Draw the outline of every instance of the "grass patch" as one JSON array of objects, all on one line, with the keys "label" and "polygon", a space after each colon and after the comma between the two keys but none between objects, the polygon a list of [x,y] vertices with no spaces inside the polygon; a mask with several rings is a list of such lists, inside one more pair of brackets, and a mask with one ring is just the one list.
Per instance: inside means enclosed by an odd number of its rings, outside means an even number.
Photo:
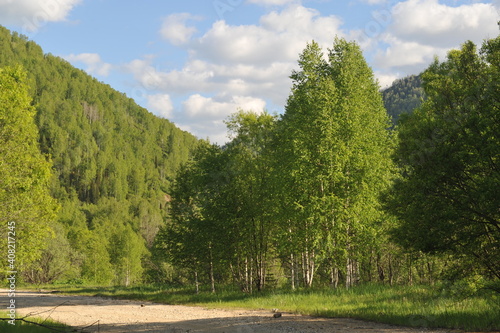
[{"label": "grass patch", "polygon": [[[10,324],[5,320],[0,320],[0,332],[19,333],[45,333],[64,332],[68,332],[71,328],[63,324],[50,320],[46,320],[34,317],[30,317],[25,320],[37,323],[42,324],[47,327],[42,327],[37,325],[18,320],[15,321],[15,325]],[[8,318],[8,312],[0,312],[0,318]]]},{"label": "grass patch", "polygon": [[484,293],[461,299],[447,293],[438,287],[422,286],[404,286],[362,285],[348,290],[341,288],[337,289],[289,290],[266,291],[249,295],[230,288],[221,289],[215,294],[206,291],[196,295],[192,289],[151,286],[141,286],[129,288],[117,287],[104,288],[100,287],[67,287],[58,289],[66,293],[103,296],[124,299],[148,301],[170,304],[197,305],[212,308],[278,309],[282,311],[322,317],[341,317],[354,318],[405,326],[428,328],[437,328],[460,329],[468,331],[485,331],[500,330],[500,296],[494,293]]}]

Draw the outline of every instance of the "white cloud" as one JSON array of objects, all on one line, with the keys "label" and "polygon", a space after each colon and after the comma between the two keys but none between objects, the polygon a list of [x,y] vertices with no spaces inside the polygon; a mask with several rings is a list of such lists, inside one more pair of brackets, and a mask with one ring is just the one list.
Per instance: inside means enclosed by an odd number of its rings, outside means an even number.
[{"label": "white cloud", "polygon": [[408,0],[396,4],[391,9],[391,16],[390,23],[386,31],[381,32],[377,37],[377,43],[371,43],[371,48],[375,45],[378,49],[373,58],[373,64],[387,75],[396,72],[404,76],[410,74],[416,74],[427,68],[435,56],[444,59],[448,51],[453,48],[458,48],[467,40],[471,40],[480,46],[483,40],[498,35],[498,14],[492,4],[480,3],[473,3],[454,7],[443,4],[436,0]]},{"label": "white cloud", "polygon": [[[479,44],[483,38],[497,35],[497,14],[493,5],[473,1],[469,4],[455,7],[442,4],[437,0],[408,0],[404,1],[370,0],[355,0],[364,3],[386,6],[373,12],[373,22],[377,25],[375,33],[365,31],[369,25],[348,31],[343,30],[343,21],[335,15],[324,16],[318,11],[301,5],[301,1],[287,0],[248,0],[245,2],[265,6],[284,6],[262,15],[258,23],[234,25],[223,20],[215,21],[207,31],[199,33],[189,21],[200,19],[189,14],[174,14],[164,19],[161,31],[163,37],[172,44],[179,46],[189,55],[183,66],[174,70],[153,66],[152,58],[136,59],[126,66],[143,89],[150,91],[146,95],[169,96],[161,102],[149,99],[149,104],[169,105],[171,97],[183,102],[176,112],[168,111],[177,125],[201,137],[209,137],[213,140],[223,144],[226,130],[223,121],[227,116],[238,109],[263,109],[267,105],[272,107],[271,111],[279,111],[285,105],[290,89],[290,72],[297,67],[297,58],[309,41],[316,40],[324,50],[331,46],[335,36],[359,39],[369,61],[378,69],[375,74],[382,88],[388,86],[394,79],[410,74],[418,73],[427,67],[435,55],[443,57],[451,47],[457,47],[468,38]],[[159,108],[152,108],[155,113]]]},{"label": "white cloud", "polygon": [[71,54],[65,57],[65,59],[72,63],[82,63],[87,66],[86,70],[89,74],[102,76],[104,77],[108,76],[111,69],[112,69],[112,65],[108,63],[103,62],[99,54],[93,53],[83,53],[81,54]]},{"label": "white cloud", "polygon": [[146,60],[136,59],[125,66],[125,70],[133,74],[135,78],[142,88],[151,91],[161,91],[170,93],[185,94],[197,90],[206,91],[208,89],[209,80],[215,75],[203,61],[194,61],[187,63],[182,70],[163,71],[158,67],[153,67],[150,60]]},{"label": "white cloud", "polygon": [[471,40],[479,44],[485,37],[495,37],[498,32],[498,14],[492,4],[482,3],[475,3],[453,7],[442,4],[437,0],[410,0],[396,4],[393,9],[393,23],[389,30],[393,34],[406,40],[410,40],[425,45],[429,45],[437,47],[455,47],[467,40]]},{"label": "white cloud", "polygon": [[446,48],[438,48],[427,45],[423,45],[412,41],[405,41],[389,35],[386,40],[389,42],[389,46],[384,50],[378,51],[375,57],[375,64],[382,69],[397,68],[405,68],[408,70],[414,70],[419,71],[431,63],[435,55],[436,56],[442,56],[446,54],[447,50]]},{"label": "white cloud", "polygon": [[181,45],[186,43],[189,41],[193,34],[197,32],[197,30],[195,27],[186,25],[186,21],[191,20],[199,20],[200,18],[192,15],[188,13],[180,13],[176,14],[173,14],[166,17],[163,22],[160,32],[163,38],[164,38],[174,45]]},{"label": "white cloud", "polygon": [[143,88],[168,93],[186,94],[195,91],[212,94],[222,92],[229,95],[249,95],[272,100],[276,105],[283,105],[289,92],[289,76],[296,63],[298,56],[308,42],[314,39],[326,47],[330,46],[335,35],[342,35],[340,19],[334,16],[323,17],[315,10],[295,5],[278,12],[274,11],[262,17],[259,25],[230,25],[223,21],[218,21],[202,36],[184,45],[190,56],[183,68],[169,71],[151,66],[151,61],[146,59],[136,59],[126,66]]},{"label": "white cloud", "polygon": [[390,87],[395,80],[401,77],[398,73],[393,74],[391,73],[387,73],[379,71],[375,71],[374,74],[378,81],[381,89],[384,89]]},{"label": "white cloud", "polygon": [[220,144],[227,142],[226,126],[223,121],[231,114],[240,109],[247,111],[261,112],[265,109],[266,103],[263,99],[247,96],[227,96],[205,97],[195,93],[183,102],[183,114],[174,120],[182,129],[187,130],[201,138],[209,137],[211,141]]},{"label": "white cloud", "polygon": [[148,105],[148,109],[157,115],[169,119],[172,117],[173,105],[170,96],[167,94],[156,94],[147,96]]},{"label": "white cloud", "polygon": [[229,25],[223,20],[214,23],[211,29],[193,43],[191,50],[194,57],[202,58],[214,63],[223,64],[247,64],[258,65],[269,64],[276,61],[295,61],[307,43],[314,39],[319,43],[330,46],[335,35],[344,35],[340,27],[342,22],[337,16],[322,17],[318,11],[298,5],[292,5],[278,12],[274,11],[261,17],[259,25]]},{"label": "white cloud", "polygon": [[266,103],[262,99],[246,96],[232,96],[227,100],[220,100],[220,98],[206,97],[197,94],[195,94],[190,96],[187,100],[183,102],[183,109],[188,118],[195,119],[224,119],[232,113],[236,112],[239,109],[250,111],[261,112],[265,107]]},{"label": "white cloud", "polygon": [[266,102],[272,106],[271,112],[279,110],[285,105],[290,89],[289,75],[297,66],[297,58],[309,41],[315,40],[325,49],[331,46],[336,35],[345,36],[341,28],[342,20],[335,16],[323,16],[316,10],[299,5],[293,1],[285,1],[294,3],[262,16],[257,24],[243,25],[232,25],[222,20],[216,21],[203,35],[194,37],[194,30],[184,29],[186,20],[192,19],[188,14],[174,14],[166,26],[172,26],[179,23],[180,31],[178,36],[174,34],[168,36],[168,40],[183,47],[190,56],[181,69],[167,70],[157,67],[153,67],[151,59],[137,59],[129,63],[125,69],[132,73],[142,89],[150,90],[148,94],[167,94],[185,99],[179,112],[173,112],[173,121],[184,129],[191,131],[200,137],[225,138],[226,129],[223,120],[230,114],[239,108],[261,110],[266,106]]},{"label": "white cloud", "polygon": [[0,2],[0,20],[2,24],[11,25],[22,27],[24,33],[33,33],[48,22],[65,21],[70,12],[82,0],[4,0]]}]

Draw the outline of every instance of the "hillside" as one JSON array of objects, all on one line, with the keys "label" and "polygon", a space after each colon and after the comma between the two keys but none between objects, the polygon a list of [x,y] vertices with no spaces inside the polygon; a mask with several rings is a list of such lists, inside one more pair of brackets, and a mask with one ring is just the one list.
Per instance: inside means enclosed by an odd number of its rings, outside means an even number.
[{"label": "hillside", "polygon": [[46,238],[48,246],[43,257],[26,271],[24,278],[29,282],[47,282],[58,280],[86,281],[100,283],[128,284],[140,279],[148,261],[149,248],[160,225],[167,216],[165,208],[171,181],[179,165],[186,160],[197,139],[192,135],[179,129],[166,119],[160,119],[138,105],[130,98],[93,78],[62,59],[43,52],[39,45],[0,26],[0,68],[21,64],[28,73],[30,93],[37,111],[35,120],[39,130],[40,149],[53,162],[53,178],[51,192],[61,205],[57,222],[52,226],[55,231],[55,238]]},{"label": "hillside", "polygon": [[422,85],[421,77],[416,75],[411,75],[397,80],[388,88],[382,91],[383,98],[385,107],[392,120],[393,124],[397,124],[399,117],[402,113],[409,113],[419,106],[425,98],[424,92]]}]

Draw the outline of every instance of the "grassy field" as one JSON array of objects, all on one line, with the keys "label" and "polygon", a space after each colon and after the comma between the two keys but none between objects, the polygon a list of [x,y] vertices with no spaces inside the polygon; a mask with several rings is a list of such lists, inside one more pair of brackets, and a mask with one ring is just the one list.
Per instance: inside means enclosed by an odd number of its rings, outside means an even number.
[{"label": "grassy field", "polygon": [[[45,320],[37,318],[30,317],[25,319],[32,322],[40,323],[48,327],[43,327],[34,324],[28,323],[18,320],[15,321],[15,325],[10,324],[4,320],[0,320],[0,332],[17,333],[47,333],[62,332],[69,331],[68,326],[49,320]],[[0,312],[0,318],[8,318],[7,312]],[[54,329],[46,328],[49,327]]]},{"label": "grassy field", "polygon": [[248,295],[231,289],[221,290],[215,294],[208,292],[194,293],[192,289],[148,286],[129,288],[118,287],[102,288],[58,288],[67,293],[85,294],[172,304],[198,305],[211,308],[278,309],[283,312],[290,312],[322,317],[348,317],[399,325],[427,328],[446,328],[470,331],[500,331],[500,295],[490,292],[483,292],[474,296],[462,297],[451,294],[438,287],[420,286],[402,286],[364,285],[347,290],[343,289],[295,290],[297,291],[283,290],[270,291]]}]

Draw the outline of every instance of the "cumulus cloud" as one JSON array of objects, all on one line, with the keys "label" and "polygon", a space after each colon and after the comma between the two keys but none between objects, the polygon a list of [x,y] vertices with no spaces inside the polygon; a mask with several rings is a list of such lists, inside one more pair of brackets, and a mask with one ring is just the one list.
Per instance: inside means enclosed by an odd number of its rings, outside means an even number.
[{"label": "cumulus cloud", "polygon": [[103,76],[105,77],[109,75],[110,70],[112,69],[112,65],[103,61],[102,60],[99,54],[93,53],[83,53],[81,54],[71,54],[65,57],[65,59],[74,64],[79,63],[86,65],[86,70],[89,74]]},{"label": "cumulus cloud", "polygon": [[167,16],[163,21],[162,26],[160,32],[163,38],[164,38],[174,45],[179,45],[187,43],[189,41],[193,34],[197,32],[196,28],[192,26],[187,26],[186,22],[190,20],[199,20],[200,18],[192,15],[188,13],[179,13]]},{"label": "cumulus cloud", "polygon": [[391,9],[391,19],[387,29],[378,36],[377,50],[374,57],[374,64],[386,73],[397,72],[402,75],[415,74],[420,72],[426,68],[436,55],[442,60],[451,48],[459,48],[461,44],[467,40],[471,40],[480,45],[483,39],[496,36],[498,29],[497,23],[498,19],[498,14],[493,5],[486,3],[474,3],[457,6],[449,6],[441,3],[437,0],[408,0],[395,4]]},{"label": "cumulus cloud", "polygon": [[[188,130],[200,137],[209,137],[220,144],[226,141],[224,119],[239,108],[259,111],[270,106],[279,110],[284,106],[290,90],[290,72],[297,67],[297,58],[308,42],[315,40],[324,49],[330,47],[335,36],[358,39],[364,32],[363,27],[358,30],[344,31],[342,19],[334,15],[323,16],[315,9],[304,7],[299,1],[283,0],[247,0],[247,3],[269,6],[284,6],[262,16],[257,24],[233,25],[223,20],[215,21],[208,30],[198,35],[196,29],[189,24],[190,20],[197,19],[189,14],[172,14],[164,20],[161,32],[163,37],[171,43],[182,47],[189,56],[182,68],[173,70],[153,66],[151,59],[136,59],[126,66],[140,85],[148,91],[150,105],[171,105],[170,96],[176,96],[176,100],[183,100],[182,107],[175,113],[168,107],[163,108],[181,128]],[[382,87],[387,87],[395,79],[405,75],[418,73],[427,67],[435,55],[443,57],[451,47],[457,47],[468,38],[478,43],[484,38],[497,35],[497,13],[492,4],[476,3],[454,7],[442,4],[437,0],[408,0],[400,2],[377,0],[357,0],[374,4],[387,4],[387,8],[373,12],[373,21],[380,25],[376,35],[364,39],[361,45],[370,52],[370,59],[377,69],[375,74]],[[152,107],[154,112],[159,112],[157,107]]]},{"label": "cumulus cloud", "polygon": [[279,11],[273,11],[261,17],[259,24],[249,25],[231,25],[221,20],[216,22],[202,35],[183,45],[190,56],[182,69],[168,70],[151,66],[151,59],[137,59],[129,63],[126,67],[140,84],[142,88],[163,93],[189,94],[194,91],[210,95],[223,93],[236,96],[256,96],[271,101],[276,105],[283,106],[289,93],[289,76],[297,61],[298,56],[308,42],[314,39],[325,47],[330,46],[335,35],[343,35],[341,28],[342,21],[336,16],[322,16],[315,10],[298,5],[291,5]]},{"label": "cumulus cloud", "polygon": [[195,94],[190,96],[187,100],[183,102],[183,108],[186,115],[192,119],[224,119],[232,113],[236,112],[239,108],[248,111],[261,112],[265,107],[266,103],[262,99],[248,96],[232,96],[226,101],[219,101],[220,98],[206,97],[202,96],[199,94]]},{"label": "cumulus cloud", "polygon": [[[127,64],[126,69],[131,73],[142,88],[148,90],[148,95],[165,94],[184,100],[179,112],[173,112],[173,121],[182,128],[190,131],[200,137],[218,138],[220,143],[226,141],[224,119],[239,108],[256,111],[264,109],[266,102],[272,107],[271,112],[284,107],[290,90],[290,72],[297,67],[297,58],[309,41],[314,40],[325,48],[330,47],[336,35],[346,36],[342,29],[342,20],[336,16],[322,16],[317,10],[305,7],[294,1],[258,1],[253,2],[263,5],[286,5],[281,9],[272,11],[262,16],[257,24],[241,25],[232,25],[223,20],[215,21],[210,28],[199,36],[194,36],[196,31],[185,24],[194,18],[188,14],[174,14],[165,19],[163,23],[162,34],[168,41],[185,49],[189,57],[182,68],[173,70],[153,66],[151,59],[137,59]],[[177,32],[173,31],[171,27],[178,27]]]},{"label": "cumulus cloud", "polygon": [[202,138],[209,137],[211,141],[220,144],[227,142],[226,126],[223,121],[231,114],[240,109],[247,111],[253,111],[259,113],[265,109],[266,103],[263,99],[248,96],[226,96],[206,97],[199,94],[194,94],[183,102],[183,115],[176,119],[176,122],[182,129],[187,130]]},{"label": "cumulus cloud", "polygon": [[499,14],[500,14],[500,0],[493,0],[493,4]]},{"label": "cumulus cloud", "polygon": [[276,61],[296,61],[298,55],[309,41],[314,39],[321,44],[325,43],[330,45],[335,35],[344,35],[341,29],[342,20],[334,15],[324,17],[316,10],[298,5],[292,5],[280,11],[273,11],[261,17],[259,25],[230,25],[221,20],[214,23],[211,29],[193,43],[191,50],[195,57],[204,58],[211,62],[221,64],[245,64],[260,65],[269,64]]},{"label": "cumulus cloud", "polygon": [[147,96],[148,109],[158,115],[164,118],[170,119],[172,117],[173,105],[170,96],[167,94],[156,94]]},{"label": "cumulus cloud", "polygon": [[427,45],[423,45],[419,43],[411,41],[407,41],[392,37],[388,37],[389,45],[385,50],[378,51],[375,57],[375,64],[382,69],[395,68],[400,68],[407,72],[419,71],[431,63],[435,55],[436,56],[441,56],[445,55],[448,49],[444,48],[438,48]]},{"label": "cumulus cloud", "polygon": [[144,89],[151,91],[161,91],[171,93],[184,94],[194,91],[206,91],[208,88],[209,81],[214,75],[208,65],[201,61],[196,61],[188,62],[182,70],[176,70],[164,71],[158,67],[152,67],[150,59],[136,59],[124,66],[125,70],[133,74],[135,79],[140,85]]},{"label": "cumulus cloud", "polygon": [[418,43],[438,47],[455,47],[467,40],[471,40],[477,42],[481,42],[489,34],[491,38],[497,35],[498,28],[497,24],[498,18],[498,14],[493,5],[485,3],[475,3],[453,7],[442,4],[437,0],[410,0],[396,4],[393,9],[393,23],[390,29],[391,33],[405,40],[411,40]]},{"label": "cumulus cloud", "polygon": [[35,32],[41,27],[48,22],[65,21],[70,12],[82,0],[0,0],[0,21],[4,24],[22,27],[24,33],[30,33]]},{"label": "cumulus cloud", "polygon": [[374,74],[378,81],[381,89],[384,89],[390,87],[393,82],[401,76],[397,73],[385,73],[380,71],[376,71]]}]

